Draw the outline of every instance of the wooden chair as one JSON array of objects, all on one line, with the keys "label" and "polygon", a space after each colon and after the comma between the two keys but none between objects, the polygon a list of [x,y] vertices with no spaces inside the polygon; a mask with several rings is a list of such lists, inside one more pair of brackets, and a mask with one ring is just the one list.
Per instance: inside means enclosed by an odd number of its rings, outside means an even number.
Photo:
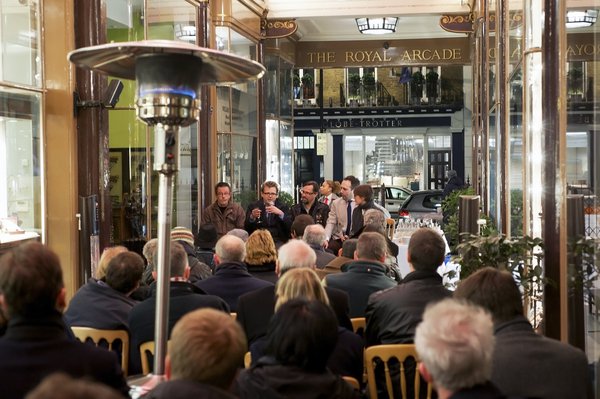
[{"label": "wooden chair", "polygon": [[[121,367],[125,376],[127,376],[129,356],[129,333],[125,330],[105,330],[86,327],[76,327],[71,327],[71,329],[77,339],[84,343],[90,340],[98,347],[106,347],[99,345],[102,341],[106,342],[108,346],[107,349],[117,352],[120,356],[121,362]],[[120,342],[121,346],[120,348],[114,344]]]},{"label": "wooden chair", "polygon": [[[155,341],[146,341],[140,345],[139,349],[142,368],[142,374],[146,375],[152,372],[152,368],[150,364],[150,357],[153,357],[155,352]],[[170,344],[170,339],[167,343],[167,352]]]},{"label": "wooden chair", "polygon": [[366,325],[366,321],[365,317],[359,317],[357,318],[351,318],[351,322],[353,327],[353,331],[358,335],[362,337],[364,337]]},{"label": "wooden chair", "polygon": [[[403,398],[407,398],[407,383],[405,369],[405,361],[411,357],[416,360],[414,382],[414,397],[418,399],[420,391],[420,376],[418,370],[418,365],[419,361],[417,355],[414,344],[393,344],[389,345],[378,345],[367,348],[365,352],[365,361],[366,365],[369,394],[371,398],[377,398],[377,390],[375,368],[377,359],[384,363],[386,388],[390,399],[394,398],[393,384],[390,372],[389,361],[396,358],[400,364],[400,390]],[[427,387],[427,398],[430,399],[432,394],[432,388],[429,384]]]},{"label": "wooden chair", "polygon": [[386,219],[386,224],[385,228],[386,234],[390,240],[393,240],[395,231],[395,225],[396,223],[394,219],[393,218],[390,218]]},{"label": "wooden chair", "polygon": [[247,351],[244,357],[244,367],[246,368],[250,368],[251,366],[252,360],[251,356],[251,352]]},{"label": "wooden chair", "polygon": [[236,320],[237,316],[237,313],[235,312],[231,312],[230,315],[233,319],[234,320]]}]

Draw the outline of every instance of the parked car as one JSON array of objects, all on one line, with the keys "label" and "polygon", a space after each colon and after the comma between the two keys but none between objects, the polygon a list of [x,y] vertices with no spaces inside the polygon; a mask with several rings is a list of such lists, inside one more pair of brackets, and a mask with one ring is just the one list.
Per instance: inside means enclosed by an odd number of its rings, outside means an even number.
[{"label": "parked car", "polygon": [[[410,189],[402,187],[396,186],[385,186],[385,191],[386,195],[385,202],[385,207],[393,218],[398,218],[398,211],[400,207],[409,196],[413,193]],[[373,186],[374,198],[375,202],[379,203],[380,197],[380,186]]]},{"label": "parked car", "polygon": [[443,190],[425,190],[414,192],[407,198],[398,211],[398,217],[404,219],[431,219],[441,221],[443,217],[441,210],[441,206],[443,198]]}]

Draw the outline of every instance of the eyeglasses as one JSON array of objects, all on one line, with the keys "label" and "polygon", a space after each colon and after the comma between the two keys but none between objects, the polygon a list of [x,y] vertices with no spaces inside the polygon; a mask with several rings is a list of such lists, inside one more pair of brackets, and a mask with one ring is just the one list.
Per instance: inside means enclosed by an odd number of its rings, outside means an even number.
[{"label": "eyeglasses", "polygon": [[301,190],[300,189],[300,194],[303,195],[314,195],[317,193],[313,192],[308,192]]},{"label": "eyeglasses", "polygon": [[277,192],[263,192],[264,195],[275,196],[277,195]]}]

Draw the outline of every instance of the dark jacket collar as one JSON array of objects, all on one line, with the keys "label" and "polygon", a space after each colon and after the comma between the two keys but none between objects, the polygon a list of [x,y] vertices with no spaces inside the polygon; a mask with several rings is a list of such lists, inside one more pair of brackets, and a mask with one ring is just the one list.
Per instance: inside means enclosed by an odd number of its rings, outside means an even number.
[{"label": "dark jacket collar", "polygon": [[441,276],[437,272],[427,271],[416,270],[406,275],[402,281],[401,284],[407,283],[412,281],[421,280],[429,280],[430,283],[438,285],[442,285],[443,280]]},{"label": "dark jacket collar", "polygon": [[[188,294],[192,293],[201,294],[206,294],[205,291],[189,282],[185,281],[170,281],[170,296],[176,296]],[[151,286],[151,296],[155,301],[156,297],[156,282],[153,282]]]},{"label": "dark jacket collar", "polygon": [[68,335],[66,331],[66,327],[60,312],[54,311],[49,314],[34,317],[24,316],[14,316],[9,320],[6,332],[3,338],[5,339],[19,341],[44,340],[50,340],[67,339]]},{"label": "dark jacket collar", "polygon": [[214,276],[237,275],[244,275],[251,276],[247,269],[246,265],[242,262],[223,262],[216,266]]},{"label": "dark jacket collar", "polygon": [[508,332],[517,331],[531,332],[534,333],[532,326],[528,320],[525,316],[519,315],[509,321],[496,324],[494,334],[504,333]]},{"label": "dark jacket collar", "polygon": [[386,271],[385,265],[377,261],[361,259],[362,260],[356,260],[347,264],[343,266],[342,270],[343,272],[364,273],[372,273],[385,275]]}]

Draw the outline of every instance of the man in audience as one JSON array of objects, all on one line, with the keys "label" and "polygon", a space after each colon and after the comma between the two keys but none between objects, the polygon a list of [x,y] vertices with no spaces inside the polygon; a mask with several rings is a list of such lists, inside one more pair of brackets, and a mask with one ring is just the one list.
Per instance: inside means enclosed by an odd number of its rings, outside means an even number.
[{"label": "man in audience", "polygon": [[279,192],[279,188],[278,184],[272,181],[265,181],[261,187],[261,199],[249,205],[246,212],[245,227],[249,234],[258,229],[266,229],[270,232],[277,248],[288,240],[290,232],[291,220],[288,206],[278,199]]},{"label": "man in audience", "polygon": [[291,228],[291,238],[296,239],[303,239],[304,232],[307,226],[314,224],[314,222],[311,216],[306,214],[302,214],[297,216],[292,223]]},{"label": "man in audience", "polygon": [[343,242],[342,248],[338,252],[339,255],[333,259],[326,265],[324,269],[317,269],[315,270],[318,276],[323,280],[328,274],[332,274],[339,273],[344,269],[347,264],[354,261],[354,254],[356,250],[358,239],[348,239]]},{"label": "man in audience", "polygon": [[199,261],[209,266],[210,270],[214,271],[214,248],[218,239],[218,236],[216,228],[212,223],[208,223],[200,225],[195,241],[195,246],[196,256]]},{"label": "man in audience", "polygon": [[[181,245],[176,242],[171,242],[170,262],[171,266],[170,275],[170,287],[169,296],[170,300],[168,322],[168,331],[170,332],[174,324],[185,314],[195,309],[208,307],[229,313],[229,308],[226,302],[215,296],[206,294],[188,281],[189,273],[189,268],[185,251]],[[156,297],[156,285],[150,298],[134,306],[130,313],[129,324],[131,336],[130,359],[131,374],[141,373],[141,363],[139,355],[139,347],[143,342],[154,341]],[[153,276],[156,280],[156,269]]]},{"label": "man in audience", "polygon": [[192,283],[208,278],[212,275],[211,267],[206,263],[198,259],[195,250],[195,239],[192,231],[188,228],[181,226],[179,226],[172,229],[170,235],[171,240],[177,242],[182,246],[186,253],[188,258],[188,264],[190,268],[190,272],[189,281]]},{"label": "man in audience", "polygon": [[564,398],[581,399],[586,398],[590,388],[588,374],[587,359],[585,353],[572,346],[543,336],[536,333],[524,315],[520,291],[511,273],[486,266],[461,282],[453,295],[457,298],[466,299],[482,307],[490,312],[494,323],[496,342],[496,349],[493,356],[491,380],[504,394],[535,398],[554,399]]},{"label": "man in audience", "polygon": [[241,239],[244,243],[248,240],[249,236],[248,232],[246,230],[242,229],[232,229],[234,230],[230,230],[227,234],[236,236],[237,237]]},{"label": "man in audience", "polygon": [[228,392],[247,350],[246,339],[240,327],[230,316],[212,309],[200,309],[187,314],[178,321],[173,330],[171,337],[168,354],[165,361],[165,373],[168,381],[159,385],[150,392],[145,398],[150,399],[176,399],[193,398],[232,399],[236,397]]},{"label": "man in audience", "polygon": [[358,240],[357,247],[354,257],[355,261],[347,264],[343,273],[333,274],[326,276],[322,283],[326,286],[343,290],[348,293],[350,304],[350,317],[364,317],[367,304],[370,295],[375,292],[396,286],[396,282],[386,275],[386,266],[382,263],[386,260],[387,246],[385,239],[381,234],[373,232],[362,233]]},{"label": "man in audience", "polygon": [[329,206],[321,202],[317,201],[319,186],[315,181],[308,181],[303,184],[299,194],[301,194],[300,203],[294,205],[290,210],[292,223],[297,216],[304,214],[310,215],[312,218],[314,223],[324,226],[326,225],[329,212]]},{"label": "man in audience", "polygon": [[154,282],[153,272],[156,261],[155,259],[157,252],[158,238],[151,238],[144,246],[142,252],[143,256],[146,260],[146,266],[143,273],[142,279],[142,283],[143,283],[149,286]]},{"label": "man in audience", "polygon": [[143,271],[144,263],[141,256],[133,252],[128,251],[119,254],[111,259],[106,269],[105,281],[90,281],[79,289],[71,300],[65,315],[65,321],[70,326],[90,327],[98,329],[114,330],[121,329],[128,330],[128,319],[130,311],[137,302],[129,297],[139,286]]},{"label": "man in audience", "polygon": [[325,238],[325,229],[319,224],[314,224],[307,226],[304,232],[303,239],[315,252],[317,258],[316,261],[316,269],[322,269],[331,261],[337,257],[331,253],[325,251],[325,246],[327,242]]},{"label": "man in audience", "polygon": [[329,205],[330,209],[326,226],[326,237],[328,241],[328,248],[336,254],[342,246],[343,241],[350,236],[352,214],[356,206],[353,197],[353,191],[361,182],[355,177],[350,175],[344,178],[341,183],[340,190],[341,198],[336,199]]},{"label": "man in audience", "polygon": [[225,300],[229,305],[231,312],[236,312],[238,297],[244,294],[266,286],[272,286],[273,284],[267,281],[252,276],[248,271],[244,261],[246,250],[245,243],[237,237],[230,235],[224,235],[217,243],[215,249],[215,263],[216,267],[214,276],[205,280],[197,282],[196,286],[209,294],[217,296]]},{"label": "man in audience", "polygon": [[[469,398],[488,399],[501,399],[506,397],[489,381],[492,369],[492,358],[494,351],[493,323],[489,315],[481,308],[451,299],[447,299],[427,308],[424,313],[422,322],[417,328],[415,336],[415,344],[420,360],[419,371],[425,380],[436,388],[439,399],[465,399]],[[567,395],[562,398],[574,397]]]},{"label": "man in audience", "polygon": [[128,389],[115,353],[70,339],[60,313],[66,305],[66,291],[64,286],[61,266],[57,255],[39,242],[29,242],[12,249],[0,258],[0,311],[8,321],[8,328],[0,343],[0,373],[1,397],[5,399],[21,399],[46,376],[54,372],[63,372],[77,378],[86,377],[117,389],[123,396],[127,396]]},{"label": "man in audience", "polygon": [[[237,307],[237,319],[246,334],[249,345],[266,334],[269,321],[274,313],[275,301],[275,286],[268,286],[240,296]],[[291,240],[279,249],[276,273],[279,277],[288,270],[299,267],[315,268],[316,256],[313,250],[304,242],[300,240]],[[337,317],[340,326],[352,330],[352,325],[348,316],[348,297],[346,293],[340,290],[329,288],[325,288],[331,306]]]},{"label": "man in audience", "polygon": [[111,246],[113,247],[108,247],[104,249],[100,258],[94,274],[96,280],[103,280],[106,274],[106,269],[111,259],[120,253],[126,252],[129,250],[123,246]]},{"label": "man in audience", "polygon": [[397,287],[375,294],[370,297],[366,311],[366,346],[382,344],[412,343],[416,326],[420,323],[423,312],[428,303],[438,301],[452,294],[442,285],[442,277],[437,273],[437,269],[443,262],[445,254],[445,244],[441,236],[434,229],[423,228],[414,232],[411,237],[408,246],[407,260],[411,271]]},{"label": "man in audience", "polygon": [[225,182],[218,182],[215,187],[216,201],[204,209],[202,215],[201,224],[205,224],[212,223],[216,228],[219,239],[232,229],[244,229],[245,213],[241,206],[233,202],[231,194],[231,188],[229,184]]},{"label": "man in audience", "polygon": [[33,390],[28,393],[25,399],[122,399],[123,395],[117,391],[105,385],[84,379],[77,379],[63,373],[58,372],[52,374],[47,377]]}]

